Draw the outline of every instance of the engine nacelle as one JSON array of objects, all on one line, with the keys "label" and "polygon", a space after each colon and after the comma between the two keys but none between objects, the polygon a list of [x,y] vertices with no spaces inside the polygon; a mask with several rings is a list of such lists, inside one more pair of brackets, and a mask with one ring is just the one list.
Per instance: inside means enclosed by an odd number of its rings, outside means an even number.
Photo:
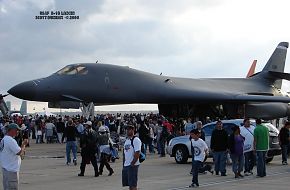
[{"label": "engine nacelle", "polygon": [[286,117],[290,116],[290,105],[286,103],[275,103],[250,103],[245,105],[241,104],[222,104],[224,105],[204,104],[197,105],[189,104],[158,104],[159,113],[167,117],[181,117],[185,118],[189,116],[204,118],[208,116],[212,118],[217,118],[215,117],[224,118],[225,116],[228,118],[243,118],[244,116],[250,118],[259,118],[263,119],[268,120]]},{"label": "engine nacelle", "polygon": [[267,119],[267,120],[279,118],[286,117],[290,115],[290,105],[286,103],[250,103],[252,104],[247,104],[245,107],[245,116],[249,118],[256,118]]}]

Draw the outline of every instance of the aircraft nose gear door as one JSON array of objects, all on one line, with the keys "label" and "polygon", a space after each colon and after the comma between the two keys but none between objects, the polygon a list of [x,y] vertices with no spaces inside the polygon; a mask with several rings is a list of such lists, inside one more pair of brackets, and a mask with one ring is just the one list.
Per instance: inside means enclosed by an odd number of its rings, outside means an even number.
[{"label": "aircraft nose gear door", "polygon": [[95,117],[94,116],[94,110],[95,112],[94,107],[94,103],[92,102],[87,104],[85,103],[80,103],[80,108],[84,117],[88,119],[91,115],[91,118]]},{"label": "aircraft nose gear door", "polygon": [[8,109],[8,108],[4,100],[5,99],[3,98],[8,95],[4,95],[4,96],[1,94],[0,95],[0,109],[3,115],[7,115],[9,110]]}]

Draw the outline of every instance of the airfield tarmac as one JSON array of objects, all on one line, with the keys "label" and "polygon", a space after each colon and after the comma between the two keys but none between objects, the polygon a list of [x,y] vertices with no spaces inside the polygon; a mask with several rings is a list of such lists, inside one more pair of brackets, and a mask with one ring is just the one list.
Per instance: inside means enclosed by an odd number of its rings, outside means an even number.
[{"label": "airfield tarmac", "polygon": [[[27,151],[26,156],[22,163],[20,175],[20,190],[89,190],[93,189],[112,190],[129,189],[121,186],[121,179],[122,161],[121,159],[111,164],[115,172],[113,176],[108,177],[106,169],[104,169],[103,175],[97,178],[93,177],[93,169],[91,165],[87,165],[86,171],[84,177],[78,177],[79,169],[80,155],[78,155],[78,166],[65,166],[65,144],[35,144],[32,141],[31,146]],[[271,163],[267,165],[267,177],[263,178],[258,178],[251,176],[238,179],[234,179],[234,176],[231,171],[231,166],[227,166],[227,177],[216,176],[209,174],[199,176],[200,189],[214,190],[218,189],[231,190],[251,189],[260,190],[288,190],[290,185],[290,166],[281,166],[281,156],[277,156]],[[139,189],[148,190],[177,190],[192,189],[187,187],[191,182],[191,176],[189,173],[191,167],[191,163],[179,165],[175,163],[174,158],[167,157],[159,159],[158,155],[148,155],[147,159],[142,163],[139,169]],[[0,189],[3,188],[1,183]],[[2,180],[2,172],[0,176]]]}]

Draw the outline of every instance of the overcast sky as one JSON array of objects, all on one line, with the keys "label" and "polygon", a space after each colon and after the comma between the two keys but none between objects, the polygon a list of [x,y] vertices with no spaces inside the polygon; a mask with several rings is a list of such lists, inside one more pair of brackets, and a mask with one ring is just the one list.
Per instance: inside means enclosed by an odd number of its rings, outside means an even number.
[{"label": "overcast sky", "polygon": [[[5,93],[13,86],[21,82],[47,76],[68,64],[100,61],[98,62],[120,65],[127,65],[133,68],[164,75],[195,78],[226,77],[245,77],[254,58],[258,60],[257,71],[261,70],[278,43],[282,41],[290,41],[290,27],[289,23],[290,13],[290,0],[245,0],[241,1],[225,0],[166,0],[162,1],[154,0],[65,0],[0,0],[0,93]],[[39,11],[74,11],[81,18],[78,20],[36,20],[35,16],[39,15]],[[156,106],[140,106],[132,107],[114,107],[96,108],[96,110],[123,109],[156,109]],[[4,100],[11,100],[14,108],[19,109],[21,101],[10,96]],[[35,106],[37,111],[42,109],[46,104],[29,103],[29,112]],[[286,72],[290,72],[289,57],[286,61]],[[285,90],[290,92],[289,85]]]}]

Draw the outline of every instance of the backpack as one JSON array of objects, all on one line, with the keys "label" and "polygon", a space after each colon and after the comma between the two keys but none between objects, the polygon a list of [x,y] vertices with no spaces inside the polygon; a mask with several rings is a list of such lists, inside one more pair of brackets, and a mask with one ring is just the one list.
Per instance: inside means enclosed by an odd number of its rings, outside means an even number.
[{"label": "backpack", "polygon": [[83,134],[83,139],[86,145],[86,146],[91,147],[95,147],[97,142],[97,136],[96,132],[92,130],[93,131],[86,131],[84,135]]},{"label": "backpack", "polygon": [[[144,152],[145,152],[144,147],[145,146],[141,146],[141,149],[139,157],[139,162],[142,163],[146,158],[146,156]],[[134,146],[133,142],[136,136],[132,136],[134,137],[131,139],[131,144],[133,148],[134,149],[135,149]]]}]

